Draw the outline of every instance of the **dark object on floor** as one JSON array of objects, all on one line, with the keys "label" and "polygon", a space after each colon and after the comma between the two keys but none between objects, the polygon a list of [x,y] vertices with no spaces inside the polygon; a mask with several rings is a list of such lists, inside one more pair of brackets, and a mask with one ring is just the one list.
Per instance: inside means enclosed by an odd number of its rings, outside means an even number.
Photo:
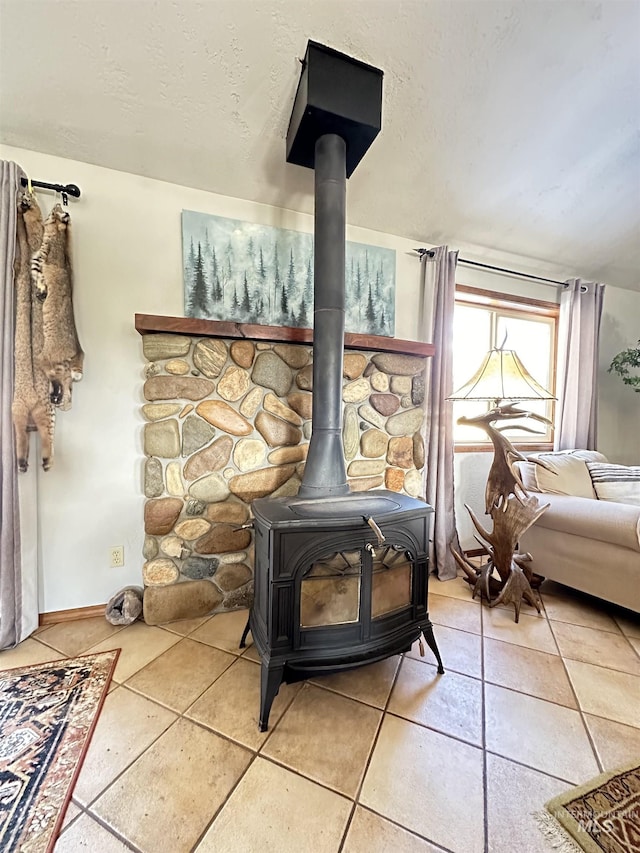
[{"label": "dark object on floor", "polygon": [[105,616],[108,622],[113,625],[122,626],[128,625],[136,621],[142,612],[143,602],[143,588],[131,586],[124,588],[115,594],[108,602],[105,609]]}]

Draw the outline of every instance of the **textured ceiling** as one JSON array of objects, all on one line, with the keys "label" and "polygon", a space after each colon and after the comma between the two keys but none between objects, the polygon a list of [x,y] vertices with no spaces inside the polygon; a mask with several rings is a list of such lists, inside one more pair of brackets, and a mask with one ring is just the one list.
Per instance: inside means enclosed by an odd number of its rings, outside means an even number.
[{"label": "textured ceiling", "polygon": [[220,193],[307,212],[312,211],[312,172],[285,163],[285,135],[307,40],[314,39],[384,69],[383,130],[349,182],[348,222],[430,243],[470,244],[551,263],[610,284],[640,290],[640,3],[610,0],[604,2],[456,0],[211,0],[199,2],[161,0],[0,0],[1,139],[4,143]]}]

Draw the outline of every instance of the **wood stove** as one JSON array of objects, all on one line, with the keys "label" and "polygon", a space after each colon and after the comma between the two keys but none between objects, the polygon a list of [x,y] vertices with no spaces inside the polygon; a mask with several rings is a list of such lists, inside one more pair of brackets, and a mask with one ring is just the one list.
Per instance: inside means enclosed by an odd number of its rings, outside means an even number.
[{"label": "wood stove", "polygon": [[420,501],[391,491],[379,491],[334,498],[307,500],[303,498],[261,499],[253,503],[255,539],[255,597],[249,623],[262,663],[260,716],[260,730],[266,730],[271,706],[282,680],[288,683],[320,674],[326,674],[374,662],[409,649],[423,632],[436,657],[440,674],[444,672],[426,607],[428,570],[427,548],[431,507]]},{"label": "wood stove", "polygon": [[259,729],[266,730],[271,706],[280,684],[369,663],[409,649],[423,633],[436,657],[440,674],[444,672],[427,611],[428,543],[431,506],[405,495],[385,490],[351,494],[347,481],[342,442],[342,390],[345,287],[345,215],[346,181],[381,128],[382,71],[313,42],[309,41],[287,136],[287,161],[315,169],[313,404],[311,441],[298,497],[258,499],[253,504],[255,539],[255,597],[241,647],[250,628],[262,662]]}]

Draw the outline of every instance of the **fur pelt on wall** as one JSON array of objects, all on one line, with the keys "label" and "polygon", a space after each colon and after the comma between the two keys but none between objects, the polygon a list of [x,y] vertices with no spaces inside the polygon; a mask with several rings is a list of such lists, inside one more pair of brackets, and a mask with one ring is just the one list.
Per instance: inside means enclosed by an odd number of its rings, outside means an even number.
[{"label": "fur pelt on wall", "polygon": [[80,345],[76,329],[72,302],[73,280],[71,256],[71,233],[70,216],[60,204],[56,204],[44,223],[44,232],[40,249],[33,257],[33,268],[35,272],[36,297],[43,302],[43,346],[35,361],[50,380],[50,402],[64,410],[71,408],[71,384],[82,379],[84,354]]},{"label": "fur pelt on wall", "polygon": [[14,394],[12,406],[18,469],[25,472],[28,468],[29,432],[37,429],[41,442],[43,467],[47,471],[52,465],[54,444],[55,406],[67,411],[71,406],[71,384],[82,378],[84,354],[79,342],[75,324],[72,300],[72,270],[70,244],[70,216],[60,205],[56,204],[43,224],[41,212],[34,195],[24,192],[18,203],[15,262],[14,266],[16,301]]},{"label": "fur pelt on wall", "polygon": [[37,429],[40,436],[43,468],[47,470],[52,466],[55,413],[49,397],[49,382],[43,371],[34,362],[34,355],[42,350],[42,307],[33,297],[31,266],[33,246],[39,248],[42,241],[43,229],[42,217],[39,206],[32,196],[24,193],[18,205],[15,261],[14,266],[16,301],[14,391],[12,412],[16,441],[16,450],[18,469],[23,472],[28,469],[29,443],[29,432]]}]

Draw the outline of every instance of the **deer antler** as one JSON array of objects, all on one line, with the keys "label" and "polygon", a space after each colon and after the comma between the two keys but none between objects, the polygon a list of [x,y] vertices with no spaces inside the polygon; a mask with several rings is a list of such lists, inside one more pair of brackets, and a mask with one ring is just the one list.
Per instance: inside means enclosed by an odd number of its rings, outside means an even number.
[{"label": "deer antler", "polygon": [[[494,569],[500,577],[501,591],[491,606],[501,603],[514,603],[516,623],[523,599],[539,610],[540,605],[530,585],[533,574],[528,564],[531,558],[529,554],[515,554],[520,537],[548,508],[548,504],[542,505],[535,496],[528,494],[515,463],[530,461],[548,470],[552,470],[549,464],[535,457],[530,458],[517,451],[503,433],[508,426],[495,426],[496,422],[528,417],[541,423],[550,424],[549,418],[524,410],[511,403],[470,418],[462,417],[457,423],[472,425],[484,430],[494,446],[494,457],[488,474],[485,495],[485,510],[493,519],[493,529],[490,533],[483,526],[470,507],[466,506],[474,526],[490,553],[489,561],[480,568],[475,568],[454,552],[455,560],[464,570],[470,581],[475,577],[474,594],[485,592],[489,599],[490,583]],[[511,427],[535,434],[541,433],[519,424]]]}]

